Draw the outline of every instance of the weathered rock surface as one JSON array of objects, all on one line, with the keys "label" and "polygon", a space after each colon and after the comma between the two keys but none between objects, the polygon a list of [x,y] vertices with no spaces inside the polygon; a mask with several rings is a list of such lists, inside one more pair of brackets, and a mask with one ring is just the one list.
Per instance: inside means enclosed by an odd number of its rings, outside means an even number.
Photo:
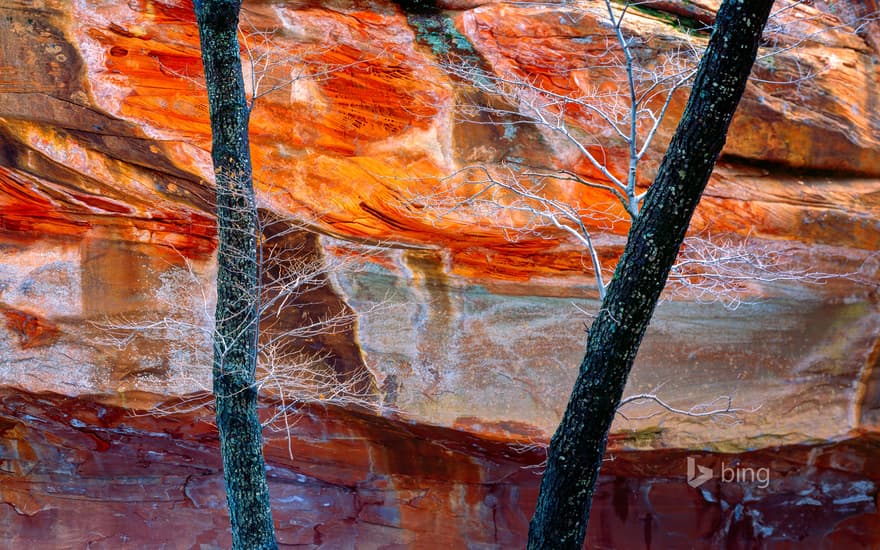
[{"label": "weathered rock surface", "polygon": [[[267,448],[268,472],[280,545],[314,548],[508,548],[521,546],[537,494],[539,450],[455,429],[435,427],[333,407],[307,406],[293,430],[294,457],[289,459],[286,441],[269,434]],[[112,405],[102,399],[26,393],[5,389],[0,394],[0,423],[4,478],[0,511],[5,543],[11,547],[202,548],[228,547],[224,494],[215,430],[206,411],[161,416]],[[771,448],[735,455],[711,455],[674,450],[624,451],[613,443],[598,490],[588,539],[599,548],[784,548],[794,544],[818,548],[869,548],[880,535],[876,497],[880,474],[875,457],[878,441],[875,434],[831,443]],[[687,487],[681,467],[687,455],[713,469],[748,467],[771,472],[769,482],[727,483],[712,479],[697,490]]]},{"label": "weathered rock surface", "polygon": [[[379,2],[252,2],[243,28],[258,96],[252,119],[252,146],[262,208],[304,218],[321,239],[298,232],[312,254],[349,263],[298,307],[318,316],[349,307],[359,320],[308,344],[325,352],[325,371],[343,380],[366,380],[359,401],[394,417],[336,408],[305,407],[292,436],[293,460],[278,435],[270,439],[274,495],[281,541],[328,547],[512,547],[522,542],[538,480],[532,469],[561,412],[583,349],[583,324],[599,305],[583,251],[561,234],[501,228],[482,212],[463,208],[448,216],[421,205],[427,195],[456,181],[445,177],[474,162],[496,167],[505,158],[555,162],[588,177],[593,169],[545,131],[481,124],[461,111],[470,101],[490,101],[437,62],[456,54],[502,74],[520,74],[561,95],[619,89],[613,68],[586,69],[583,60],[609,57],[610,28],[573,6],[453,1],[438,12]],[[195,414],[128,416],[127,411],[204,389],[209,373],[203,329],[210,315],[214,246],[209,133],[196,30],[188,1],[2,3],[0,10],[0,365],[3,529],[13,546],[224,546],[226,521],[213,430]],[[880,149],[878,23],[864,18],[877,3],[848,1],[782,9],[758,65],[693,226],[710,243],[743,242],[797,272],[834,275],[818,285],[788,280],[753,280],[733,285],[739,309],[700,303],[702,296],[675,292],[660,307],[638,358],[629,393],[655,393],[675,407],[704,411],[731,403],[742,410],[737,422],[667,414],[650,402],[628,408],[619,420],[589,539],[597,547],[782,547],[797,540],[812,548],[880,545],[877,516],[880,330]],[[661,71],[681,53],[684,27],[711,24],[718,1],[671,2],[631,14],[626,31],[645,39],[639,54]],[[712,481],[697,491],[683,481],[689,451],[738,453],[697,457],[718,472],[722,461],[771,470],[770,487]],[[641,182],[647,185],[687,95],[679,91],[644,163]],[[627,224],[594,222],[600,254],[610,265],[622,246]],[[598,137],[613,167],[624,149],[585,112],[571,112],[573,124]],[[560,199],[599,200],[593,192],[559,186]],[[175,321],[151,330],[134,330],[163,317]]]}]

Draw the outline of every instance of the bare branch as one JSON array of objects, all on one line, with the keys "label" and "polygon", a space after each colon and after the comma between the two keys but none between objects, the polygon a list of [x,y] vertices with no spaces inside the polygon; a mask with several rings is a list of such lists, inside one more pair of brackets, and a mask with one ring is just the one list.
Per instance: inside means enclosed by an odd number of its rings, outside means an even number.
[{"label": "bare branch", "polygon": [[[621,411],[625,406],[638,404],[648,401],[657,404],[662,409],[671,413],[688,417],[709,417],[722,418],[730,420],[736,420],[737,415],[741,413],[755,413],[762,407],[747,409],[732,407],[732,398],[728,396],[719,396],[708,403],[695,405],[687,409],[681,409],[674,407],[653,393],[642,393],[633,395],[622,399],[617,409],[617,414],[628,420],[635,420],[648,419],[656,416],[663,411],[656,411],[647,415],[633,416],[628,416]],[[720,402],[724,404],[720,407],[715,404]]]}]

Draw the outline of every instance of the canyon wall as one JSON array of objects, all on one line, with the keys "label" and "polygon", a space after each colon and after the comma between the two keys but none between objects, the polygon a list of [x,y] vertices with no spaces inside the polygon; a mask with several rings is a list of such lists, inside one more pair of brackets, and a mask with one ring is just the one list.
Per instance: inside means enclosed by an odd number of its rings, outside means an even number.
[{"label": "canyon wall", "polygon": [[[562,412],[583,351],[586,327],[599,305],[594,275],[584,248],[561,231],[510,210],[487,211],[459,199],[472,171],[536,165],[602,179],[571,143],[547,125],[527,124],[528,98],[483,90],[479,74],[510,76],[556,97],[601,101],[622,91],[613,35],[597,2],[551,4],[451,1],[436,5],[341,0],[330,2],[250,2],[245,7],[243,60],[254,103],[251,134],[257,191],[263,216],[282,220],[286,245],[328,268],[321,285],[292,303],[286,323],[347,313],[338,329],[297,343],[319,353],[320,386],[305,389],[282,431],[267,431],[269,470],[280,542],[330,548],[433,547],[503,548],[521,546],[537,490],[543,449]],[[186,1],[60,2],[5,1],[0,8],[0,449],[4,532],[13,547],[224,547],[228,541],[216,439],[201,397],[210,380],[209,345],[215,232],[207,102],[191,5]],[[671,413],[651,399],[626,406],[615,423],[587,545],[600,548],[757,546],[866,547],[878,544],[880,310],[876,299],[880,274],[880,25],[868,15],[877,2],[781,3],[720,160],[692,225],[691,252],[761,260],[780,268],[713,286],[673,285],[655,313],[626,394],[651,394],[682,411],[739,410],[707,417]],[[653,74],[665,75],[705,43],[718,1],[666,2],[628,14],[624,32],[639,39],[639,59]],[[554,179],[549,196],[599,211],[585,219],[607,272],[622,248],[627,229],[620,207],[596,190]],[[626,145],[583,106],[566,104],[566,122],[612,170],[625,170]],[[686,484],[687,456],[706,466],[769,469],[769,486],[715,479],[696,489]],[[639,189],[648,185],[688,95],[680,89],[641,164]],[[284,397],[268,387],[266,414]],[[354,393],[330,394],[335,384]]]}]

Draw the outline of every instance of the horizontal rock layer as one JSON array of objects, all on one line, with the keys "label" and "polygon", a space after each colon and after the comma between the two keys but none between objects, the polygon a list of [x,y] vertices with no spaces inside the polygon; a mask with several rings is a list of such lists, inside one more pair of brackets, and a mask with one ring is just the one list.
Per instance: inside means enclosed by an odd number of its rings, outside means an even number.
[{"label": "horizontal rock layer", "polygon": [[[462,547],[503,548],[521,545],[537,493],[542,451],[521,442],[514,443],[459,430],[435,427],[333,407],[304,406],[288,440],[269,433],[267,447],[268,471],[279,544],[315,548]],[[0,494],[6,543],[12,546],[81,546],[116,548],[159,546],[218,548],[230,545],[216,433],[206,412],[157,414],[119,406],[126,396],[99,400],[3,390],[0,396],[0,442],[4,478]],[[794,544],[867,549],[880,538],[877,499],[880,470],[872,458],[880,441],[872,434],[835,443],[770,448],[750,453],[717,455],[679,451],[625,452],[613,441],[596,496],[587,545],[605,548],[752,548],[781,548]],[[715,477],[695,490],[686,484],[687,458],[713,470]]]}]

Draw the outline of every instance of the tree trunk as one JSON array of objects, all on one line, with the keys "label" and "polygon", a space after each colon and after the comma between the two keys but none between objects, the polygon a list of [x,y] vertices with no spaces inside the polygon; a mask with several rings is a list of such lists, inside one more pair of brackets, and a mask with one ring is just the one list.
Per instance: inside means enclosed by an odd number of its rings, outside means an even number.
[{"label": "tree trunk", "polygon": [[729,124],[744,90],[773,0],[725,0],[719,10],[709,45],[700,64],[685,111],[645,200],[643,208],[630,230],[626,246],[603,301],[602,307],[589,332],[586,352],[564,416],[551,441],[535,514],[530,524],[529,549],[578,549],[582,547],[588,522],[590,505],[606,446],[608,433],[639,346],[686,232],[689,222],[724,144]]},{"label": "tree trunk", "polygon": [[234,550],[277,549],[271,513],[262,447],[261,424],[258,417],[255,372],[257,354],[259,286],[257,256],[257,216],[252,178],[248,133],[249,111],[244,87],[237,34],[240,0],[195,0],[194,7],[198,24],[209,103],[212,134],[212,157],[216,182],[218,245],[217,297],[213,350],[213,388]]}]

